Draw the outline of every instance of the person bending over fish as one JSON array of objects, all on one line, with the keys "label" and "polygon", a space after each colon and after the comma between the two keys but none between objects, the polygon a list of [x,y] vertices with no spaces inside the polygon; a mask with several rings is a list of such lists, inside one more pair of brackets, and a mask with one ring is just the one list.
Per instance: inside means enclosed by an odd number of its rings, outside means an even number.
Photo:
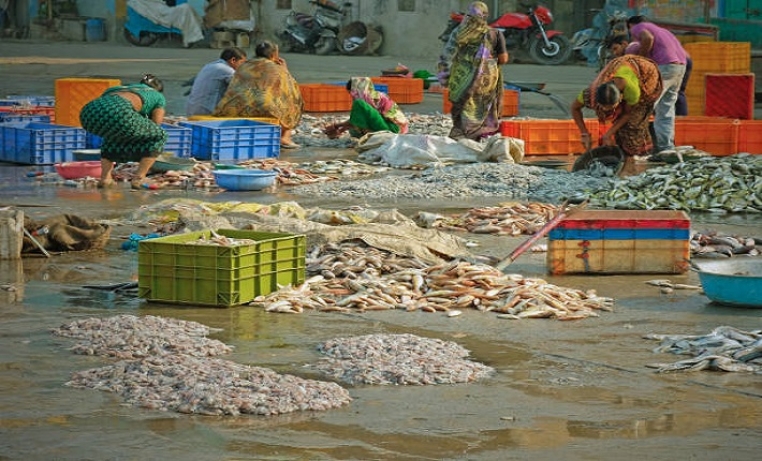
[{"label": "person bending over fish", "polygon": [[109,187],[115,184],[112,175],[115,162],[139,162],[138,170],[130,183],[134,189],[140,188],[148,172],[162,152],[167,139],[167,132],[161,127],[165,114],[166,100],[163,94],[163,83],[156,77],[147,73],[139,83],[112,87],[106,90],[101,96],[86,104],[80,112],[80,123],[85,130],[102,138],[101,153],[102,172],[99,187]]},{"label": "person bending over fish", "polygon": [[353,100],[350,113],[349,120],[327,126],[324,131],[329,138],[333,139],[348,131],[352,137],[358,137],[368,133],[383,131],[389,131],[393,133],[405,134],[408,130],[408,120],[397,104],[386,94],[376,90],[371,79],[367,77],[352,77],[345,86]]},{"label": "person bending over fish", "polygon": [[636,55],[626,54],[609,62],[592,82],[590,86],[581,92],[571,105],[572,116],[581,133],[582,143],[587,152],[592,146],[592,138],[585,125],[582,112],[583,108],[593,109],[601,123],[612,121],[612,125],[601,137],[601,144],[609,146],[617,145],[629,156],[637,156],[648,155],[653,147],[653,143],[649,130],[649,118],[662,91],[662,81],[658,66],[650,59]]}]

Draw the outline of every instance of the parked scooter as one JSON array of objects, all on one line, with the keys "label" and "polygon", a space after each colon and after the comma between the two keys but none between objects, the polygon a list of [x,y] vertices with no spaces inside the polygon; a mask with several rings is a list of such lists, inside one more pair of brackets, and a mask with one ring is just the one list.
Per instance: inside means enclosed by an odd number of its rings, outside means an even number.
[{"label": "parked scooter", "polygon": [[281,40],[280,49],[285,52],[291,51],[298,52],[315,53],[319,55],[325,55],[337,50],[338,33],[352,4],[347,2],[340,6],[329,0],[310,0],[309,4],[314,4],[316,8],[313,15],[293,11],[285,18],[286,28],[279,34]]},{"label": "parked scooter", "polygon": [[593,19],[593,27],[581,30],[575,33],[572,38],[574,54],[577,59],[587,61],[588,65],[596,67],[600,70],[612,58],[609,49],[615,37],[620,36],[628,37],[628,29],[626,23],[628,16],[627,11],[616,10],[612,12],[594,9],[590,11],[597,13]]},{"label": "parked scooter", "polygon": [[[535,7],[530,6],[527,13],[508,13],[504,14],[488,25],[493,28],[498,30],[504,35],[508,51],[520,49],[528,52],[529,56],[538,64],[553,65],[562,64],[568,60],[572,53],[571,41],[560,31],[544,28],[553,22],[553,15],[548,8],[539,5]],[[464,13],[452,12],[445,31],[439,36],[440,40],[446,42],[449,38],[452,32],[462,21]]]},{"label": "parked scooter", "polygon": [[151,46],[161,38],[174,35],[181,36],[183,32],[178,29],[166,27],[156,24],[138,13],[128,5],[127,10],[127,19],[124,25],[124,38],[131,44],[137,46]]}]

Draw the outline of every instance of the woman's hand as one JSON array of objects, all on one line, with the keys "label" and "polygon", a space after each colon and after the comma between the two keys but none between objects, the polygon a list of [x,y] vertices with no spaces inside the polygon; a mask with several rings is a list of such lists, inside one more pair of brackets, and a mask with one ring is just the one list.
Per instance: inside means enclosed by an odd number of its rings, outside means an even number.
[{"label": "woman's hand", "polygon": [[349,127],[347,123],[337,123],[326,126],[323,132],[331,139],[335,139],[337,138],[346,131],[347,131]]},{"label": "woman's hand", "polygon": [[592,141],[590,133],[582,133],[581,136],[581,142],[585,150],[585,151],[589,151],[592,147]]},{"label": "woman's hand", "polygon": [[616,146],[615,133],[610,130],[609,129],[601,138],[601,144],[605,146]]}]

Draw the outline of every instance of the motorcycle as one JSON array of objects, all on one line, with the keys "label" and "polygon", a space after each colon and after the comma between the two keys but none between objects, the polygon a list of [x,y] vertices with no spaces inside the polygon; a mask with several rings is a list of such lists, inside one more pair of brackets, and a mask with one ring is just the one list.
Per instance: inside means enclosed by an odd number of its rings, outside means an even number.
[{"label": "motorcycle", "polygon": [[586,60],[590,66],[595,66],[600,70],[612,57],[609,49],[615,38],[619,36],[629,37],[626,21],[629,15],[626,11],[618,10],[610,11],[593,9],[596,15],[593,19],[593,27],[576,32],[572,38],[572,46],[576,57],[580,60]]},{"label": "motorcycle", "polygon": [[286,52],[290,51],[299,52],[315,53],[319,55],[326,55],[337,49],[338,39],[338,33],[352,4],[347,2],[340,6],[329,0],[309,0],[316,7],[313,15],[291,11],[285,20],[286,27],[279,35],[281,42],[280,47],[282,51]]},{"label": "motorcycle", "polygon": [[[561,64],[567,61],[572,53],[571,41],[560,31],[554,30],[546,30],[546,26],[550,25],[554,20],[551,11],[543,6],[530,7],[527,13],[507,13],[489,23],[490,27],[498,30],[504,35],[508,51],[519,49],[527,51],[532,60],[540,64],[549,65]],[[449,38],[452,32],[463,20],[464,14],[459,12],[452,12],[445,31],[438,38],[445,43]]]}]

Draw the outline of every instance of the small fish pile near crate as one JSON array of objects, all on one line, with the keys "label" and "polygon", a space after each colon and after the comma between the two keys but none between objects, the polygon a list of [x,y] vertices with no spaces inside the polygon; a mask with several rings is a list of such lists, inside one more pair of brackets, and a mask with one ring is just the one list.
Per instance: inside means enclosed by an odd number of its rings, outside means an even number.
[{"label": "small fish pile near crate", "polygon": [[[191,156],[192,134],[192,130],[186,127],[164,123],[160,126],[167,132],[168,137],[164,149],[165,152],[174,154],[175,156],[187,158]],[[102,142],[101,138],[91,133],[86,133],[86,149],[97,149],[101,147]]]},{"label": "small fish pile near crate", "polygon": [[18,122],[0,124],[0,161],[22,164],[35,165],[42,165],[73,161],[73,151],[85,148],[85,131],[80,128],[40,122]]},{"label": "small fish pile near crate", "polygon": [[582,210],[565,217],[548,235],[547,267],[550,274],[612,274],[663,273],[674,274],[687,272],[690,258],[690,219],[684,212],[667,210]]},{"label": "small fish pile near crate", "polygon": [[[503,104],[501,116],[504,117],[508,117],[517,116],[519,113],[519,105],[520,91],[508,89],[503,90]],[[449,90],[445,88],[443,91],[443,113],[447,114],[451,112],[452,104],[449,100]]]},{"label": "small fish pile near crate", "polygon": [[424,80],[419,78],[395,77],[375,76],[370,79],[376,84],[382,84],[387,85],[388,89],[387,93],[393,101],[399,104],[418,104],[423,102],[424,88]]},{"label": "small fish pile near crate", "polygon": [[[306,236],[282,233],[268,233],[245,230],[220,229],[215,231],[210,230],[143,240],[139,241],[138,250],[139,296],[147,300],[166,303],[228,307],[249,303],[260,295],[266,295],[286,285],[296,286],[304,282],[306,271]],[[216,234],[233,240],[232,245],[221,245],[210,241]],[[247,238],[252,242],[235,242]]]},{"label": "small fish pile near crate", "polygon": [[[712,100],[707,100],[706,83],[706,74],[729,74],[733,75],[742,74],[748,75],[751,71],[751,42],[696,42],[694,43],[685,43],[684,48],[690,55],[693,61],[693,69],[687,84],[686,93],[689,115],[706,115],[707,103],[715,107],[719,104],[724,103],[722,95],[718,98],[713,91]],[[737,91],[735,88],[724,88],[724,95]]]},{"label": "small fish pile near crate", "polygon": [[108,88],[121,85],[121,80],[108,78],[61,78],[55,80],[55,119],[57,124],[79,127],[81,126],[79,115],[83,107],[89,102],[99,97]]},{"label": "small fish pile near crate", "polygon": [[[502,136],[522,139],[525,143],[525,155],[567,155],[581,152],[583,148],[581,142],[581,135],[578,128],[573,120],[541,119],[510,119],[501,121],[500,126],[500,132]],[[599,133],[599,123],[597,119],[585,119],[585,123],[589,132],[593,134]]]},{"label": "small fish pile near crate", "polygon": [[237,162],[250,159],[263,158],[277,158],[280,153],[280,126],[251,119],[235,118],[179,122],[181,126],[191,129],[191,156],[199,160],[227,162]]}]

